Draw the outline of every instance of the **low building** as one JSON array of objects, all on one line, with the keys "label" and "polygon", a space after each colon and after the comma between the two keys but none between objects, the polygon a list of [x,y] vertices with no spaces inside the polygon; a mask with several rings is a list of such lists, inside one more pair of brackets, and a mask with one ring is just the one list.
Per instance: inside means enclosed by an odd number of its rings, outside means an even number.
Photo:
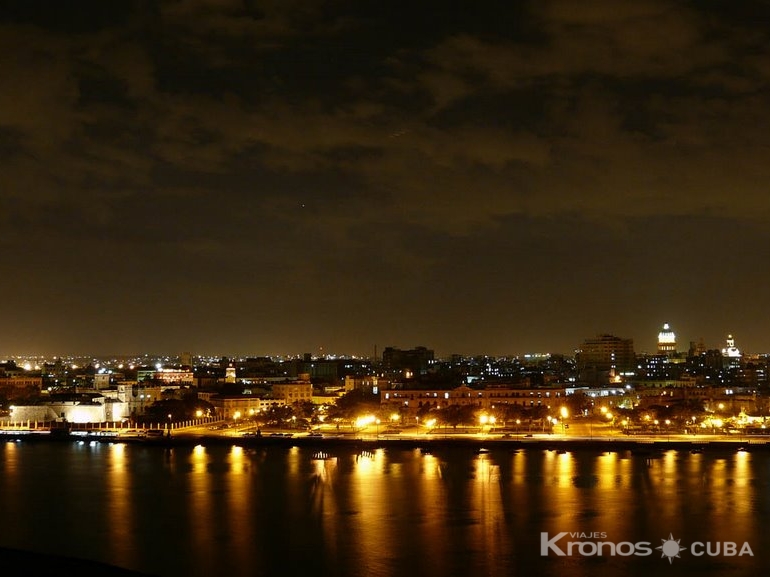
[{"label": "low building", "polygon": [[128,404],[112,399],[108,399],[97,394],[57,395],[52,398],[33,405],[12,406],[7,420],[11,422],[17,422],[36,421],[40,422],[63,421],[74,423],[91,423],[118,422],[128,418]]},{"label": "low building", "polygon": [[566,396],[566,390],[562,388],[547,389],[543,388],[506,388],[472,389],[466,386],[462,386],[451,390],[386,390],[380,392],[381,406],[396,410],[417,411],[426,407],[431,408],[439,408],[451,405],[470,405],[486,410],[493,409],[497,406],[506,405],[517,405],[522,407],[549,406],[553,403],[562,402]]},{"label": "low building", "polygon": [[254,395],[227,395],[213,394],[211,395],[199,394],[199,399],[205,400],[213,406],[218,417],[229,420],[249,417],[259,412],[265,411],[274,406],[282,406],[286,404],[283,400],[274,398]]},{"label": "low building", "polygon": [[128,414],[133,417],[145,414],[148,407],[154,403],[163,399],[165,395],[179,391],[181,387],[177,385],[163,385],[155,383],[149,384],[127,381],[125,381],[117,384],[117,399],[122,402],[126,403],[128,407]]},{"label": "low building", "polygon": [[299,382],[281,383],[274,383],[272,386],[272,398],[283,401],[285,404],[290,405],[296,402],[304,402],[302,401],[312,402],[313,390],[311,381],[297,381]]},{"label": "low building", "polygon": [[166,369],[161,369],[154,374],[154,379],[163,383],[181,386],[194,386],[195,382],[194,373],[190,370]]},{"label": "low building", "polygon": [[345,392],[356,390],[361,390],[367,392],[367,393],[378,394],[381,389],[391,388],[390,381],[375,375],[370,376],[345,376],[344,387]]},{"label": "low building", "polygon": [[5,397],[9,399],[26,396],[30,394],[36,395],[41,392],[43,380],[41,376],[34,376],[15,375],[0,377],[0,391]]}]

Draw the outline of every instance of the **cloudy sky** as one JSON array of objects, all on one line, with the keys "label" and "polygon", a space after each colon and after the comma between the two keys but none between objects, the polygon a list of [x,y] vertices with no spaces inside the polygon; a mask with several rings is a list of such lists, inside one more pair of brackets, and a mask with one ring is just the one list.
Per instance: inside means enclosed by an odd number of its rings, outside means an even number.
[{"label": "cloudy sky", "polygon": [[439,354],[519,354],[536,351],[570,352],[586,338],[603,332],[634,339],[637,351],[652,351],[660,324],[670,321],[683,346],[702,337],[707,347],[721,347],[728,332],[749,352],[770,352],[770,6],[767,2],[546,0],[458,3],[442,1],[192,0],[157,2],[52,1],[0,1],[0,248],[2,259],[0,354],[212,353],[221,354],[373,353],[374,346],[430,346]]}]

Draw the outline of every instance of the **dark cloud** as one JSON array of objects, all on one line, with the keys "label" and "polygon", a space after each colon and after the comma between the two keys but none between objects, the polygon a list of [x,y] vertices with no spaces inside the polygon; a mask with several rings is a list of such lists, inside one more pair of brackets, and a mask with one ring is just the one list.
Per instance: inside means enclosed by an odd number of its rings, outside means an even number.
[{"label": "dark cloud", "polygon": [[[770,176],[765,158],[770,139],[767,6],[757,1],[734,7],[716,2],[482,2],[469,9],[440,3],[262,2],[192,0],[160,3],[128,2],[108,8],[102,3],[3,2],[0,20],[0,118],[2,255],[11,273],[0,291],[3,313],[18,329],[0,344],[0,352],[101,351],[107,341],[113,351],[211,349],[258,353],[294,352],[315,347],[367,354],[375,343],[433,345],[441,352],[517,353],[533,348],[567,351],[594,332],[613,331],[643,341],[662,318],[717,341],[722,332],[745,333],[747,349],[770,349],[760,316],[766,274],[760,264],[770,212],[765,188]],[[718,314],[729,292],[742,300]]]}]

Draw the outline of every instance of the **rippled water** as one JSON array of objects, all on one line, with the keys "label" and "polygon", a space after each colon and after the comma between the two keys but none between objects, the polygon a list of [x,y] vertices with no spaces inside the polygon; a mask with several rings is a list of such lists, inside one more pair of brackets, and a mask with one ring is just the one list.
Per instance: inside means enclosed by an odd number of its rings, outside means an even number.
[{"label": "rippled water", "polygon": [[[770,569],[770,452],[666,452],[652,459],[623,452],[524,450],[496,450],[481,455],[469,448],[446,449],[427,455],[418,450],[381,449],[362,453],[334,448],[324,460],[308,448],[177,447],[170,449],[135,444],[0,443],[0,546],[93,559],[162,576],[342,575],[389,576],[602,575],[757,575]],[[597,538],[562,538],[562,547],[568,540],[649,543],[653,553],[646,556],[541,555],[541,532],[553,537],[561,532],[601,533]],[[754,555],[724,556],[723,542],[747,543]],[[667,558],[658,548],[669,535],[680,542],[679,557]],[[694,541],[722,547],[718,556],[692,555]]]}]

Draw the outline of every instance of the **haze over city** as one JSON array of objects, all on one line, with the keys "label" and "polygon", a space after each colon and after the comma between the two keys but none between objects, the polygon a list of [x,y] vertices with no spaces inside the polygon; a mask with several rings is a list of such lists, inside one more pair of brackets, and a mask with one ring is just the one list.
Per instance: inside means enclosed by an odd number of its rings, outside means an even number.
[{"label": "haze over city", "polygon": [[374,347],[427,345],[439,355],[571,352],[586,338],[604,332],[634,339],[638,351],[653,351],[660,324],[669,321],[683,343],[701,339],[715,349],[732,332],[745,352],[769,352],[768,309],[770,102],[769,8],[767,2],[487,2],[462,9],[445,2],[391,2],[379,7],[354,3],[226,1],[203,2],[3,2],[0,12],[0,167],[0,251],[4,266],[0,295],[0,354],[218,353],[227,354],[373,354]]}]

